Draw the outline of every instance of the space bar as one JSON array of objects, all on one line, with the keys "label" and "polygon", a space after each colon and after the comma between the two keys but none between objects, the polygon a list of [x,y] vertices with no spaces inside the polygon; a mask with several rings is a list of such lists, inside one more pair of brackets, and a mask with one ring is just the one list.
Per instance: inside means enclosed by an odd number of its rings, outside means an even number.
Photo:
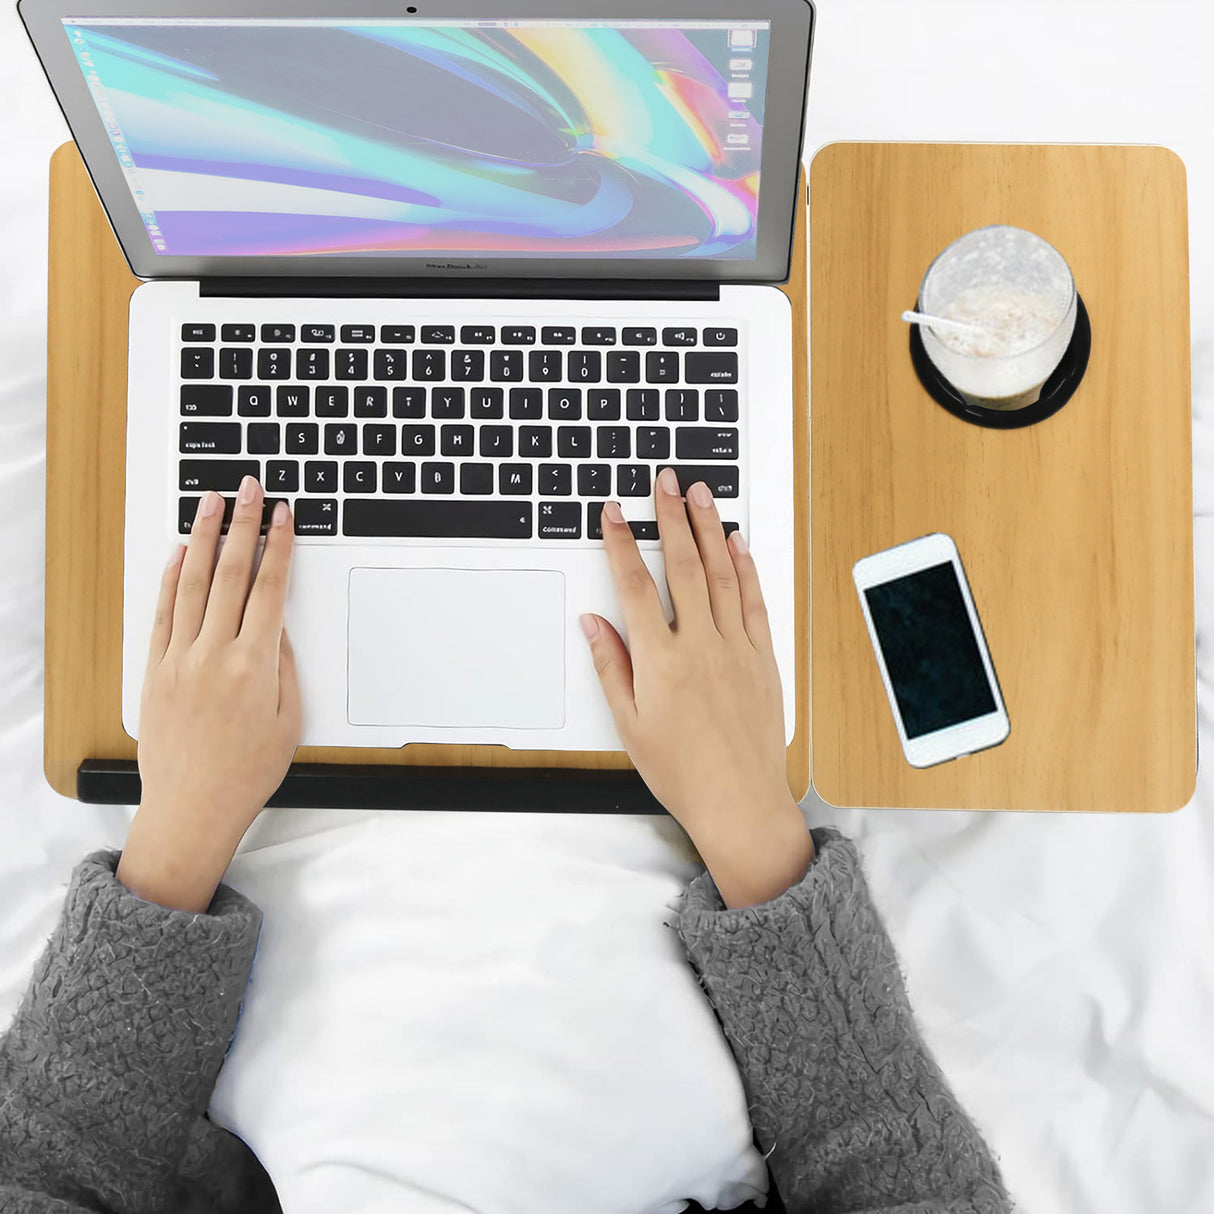
[{"label": "space bar", "polygon": [[343,534],[352,537],[386,537],[532,539],[533,524],[532,503],[526,502],[452,500],[415,500],[347,499],[344,505]]}]

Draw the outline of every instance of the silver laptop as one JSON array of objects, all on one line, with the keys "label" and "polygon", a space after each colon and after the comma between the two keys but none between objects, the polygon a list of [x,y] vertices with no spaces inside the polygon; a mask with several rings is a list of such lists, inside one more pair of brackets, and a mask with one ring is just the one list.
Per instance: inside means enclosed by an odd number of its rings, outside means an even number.
[{"label": "silver laptop", "polygon": [[774,284],[789,276],[813,14],[805,0],[670,0],[661,6],[588,0],[364,1],[353,18],[312,0],[265,0],[254,19],[234,0],[21,0],[20,11],[139,286],[130,306],[124,591],[123,725],[136,738],[145,652],[160,573],[173,545],[188,534],[201,492],[216,489],[230,501],[247,473],[293,507],[298,544],[286,618],[301,668],[305,744],[394,747],[413,742],[479,743],[529,749],[618,749],[577,616],[592,609],[622,625],[601,548],[600,509],[618,499],[664,592],[653,506],[653,478],[665,466],[712,487],[725,523],[746,533],[764,582],[785,691],[788,738],[794,729],[792,346],[790,305]]}]

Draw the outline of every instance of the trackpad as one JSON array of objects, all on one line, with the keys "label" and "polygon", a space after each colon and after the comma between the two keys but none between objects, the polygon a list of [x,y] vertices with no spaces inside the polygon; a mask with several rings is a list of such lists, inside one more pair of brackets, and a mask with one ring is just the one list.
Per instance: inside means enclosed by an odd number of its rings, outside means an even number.
[{"label": "trackpad", "polygon": [[564,575],[555,571],[354,568],[350,573],[348,625],[348,721],[355,725],[477,728],[557,729],[564,725],[565,640]]}]

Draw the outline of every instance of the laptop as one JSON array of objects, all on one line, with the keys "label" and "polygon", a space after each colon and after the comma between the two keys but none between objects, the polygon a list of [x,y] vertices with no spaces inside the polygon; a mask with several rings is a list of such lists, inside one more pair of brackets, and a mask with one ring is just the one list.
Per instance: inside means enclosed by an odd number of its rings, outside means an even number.
[{"label": "laptop", "polygon": [[21,0],[19,10],[139,287],[130,301],[124,582],[123,725],[134,738],[156,587],[172,547],[188,535],[201,493],[216,489],[231,504],[246,473],[292,507],[298,540],[285,618],[299,659],[306,745],[397,747],[416,742],[496,744],[518,749],[620,749],[577,619],[592,610],[623,626],[602,550],[599,515],[606,500],[619,500],[668,607],[652,501],[656,473],[671,465],[685,488],[705,480],[728,527],[745,533],[763,578],[792,738],[794,677],[792,311],[776,285],[789,277],[813,20],[806,0],[672,0],[660,6],[599,0],[467,0],[325,6],[312,0],[263,0],[253,17],[235,0]]}]

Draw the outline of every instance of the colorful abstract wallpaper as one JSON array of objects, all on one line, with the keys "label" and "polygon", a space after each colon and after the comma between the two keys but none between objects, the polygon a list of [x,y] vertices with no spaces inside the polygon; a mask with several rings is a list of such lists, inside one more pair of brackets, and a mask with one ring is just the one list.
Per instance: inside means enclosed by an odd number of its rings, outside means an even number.
[{"label": "colorful abstract wallpaper", "polygon": [[157,253],[194,256],[416,256],[704,258],[754,258],[769,31],[763,22],[465,23],[235,21],[65,21],[64,26]]}]

